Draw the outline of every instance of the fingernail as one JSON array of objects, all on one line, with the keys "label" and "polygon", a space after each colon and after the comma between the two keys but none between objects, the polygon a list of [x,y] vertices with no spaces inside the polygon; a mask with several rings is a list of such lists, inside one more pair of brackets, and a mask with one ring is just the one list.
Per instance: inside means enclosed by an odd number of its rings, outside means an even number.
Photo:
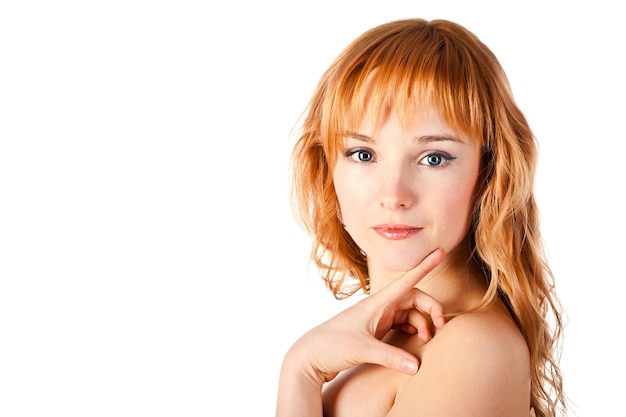
[{"label": "fingernail", "polygon": [[417,363],[416,361],[408,359],[403,359],[401,365],[401,367],[402,371],[407,373],[412,374],[416,373],[418,368]]}]

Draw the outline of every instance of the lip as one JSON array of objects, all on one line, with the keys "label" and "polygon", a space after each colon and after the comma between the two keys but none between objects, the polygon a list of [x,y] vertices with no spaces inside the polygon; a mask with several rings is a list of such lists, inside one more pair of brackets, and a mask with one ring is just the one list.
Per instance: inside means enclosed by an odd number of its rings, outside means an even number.
[{"label": "lip", "polygon": [[398,224],[381,224],[373,227],[373,230],[381,236],[387,239],[392,240],[399,240],[406,239],[418,233],[422,228],[417,227],[408,225]]}]

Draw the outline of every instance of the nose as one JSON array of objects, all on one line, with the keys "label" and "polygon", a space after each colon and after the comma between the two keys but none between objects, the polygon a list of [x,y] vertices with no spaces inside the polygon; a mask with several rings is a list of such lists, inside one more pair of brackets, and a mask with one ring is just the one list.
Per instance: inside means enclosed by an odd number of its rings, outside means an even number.
[{"label": "nose", "polygon": [[416,194],[414,184],[412,184],[411,177],[404,169],[397,167],[387,169],[381,177],[379,185],[379,200],[382,207],[389,210],[407,209],[413,206],[416,201]]}]

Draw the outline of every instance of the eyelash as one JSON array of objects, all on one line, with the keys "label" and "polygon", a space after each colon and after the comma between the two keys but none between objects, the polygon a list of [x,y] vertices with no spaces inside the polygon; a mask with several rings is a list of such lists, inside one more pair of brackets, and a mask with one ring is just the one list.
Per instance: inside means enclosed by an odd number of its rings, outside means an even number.
[{"label": "eyelash", "polygon": [[[447,165],[456,158],[444,152],[432,152],[419,159],[419,163],[425,166],[433,168],[441,168]],[[354,148],[346,151],[345,156],[350,160],[355,163],[369,163],[375,161],[374,154],[371,150],[363,148]],[[430,157],[440,157],[443,161],[438,165],[430,165],[426,163],[420,163]],[[357,155],[361,153],[367,153],[371,155],[371,159],[366,161],[356,160],[354,159],[354,155]]]},{"label": "eyelash", "polygon": [[420,159],[420,162],[428,158],[435,156],[435,157],[439,157],[443,160],[442,161],[440,165],[433,165],[423,164],[432,168],[441,168],[446,166],[452,161],[456,159],[456,157],[454,157],[446,153],[442,152],[434,152],[428,154],[424,157]]},{"label": "eyelash", "polygon": [[[358,163],[362,163],[371,162],[374,158],[374,156],[373,152],[367,149],[361,148],[354,148],[346,151],[345,156],[353,162]],[[367,161],[355,160],[353,156],[361,153],[367,153],[371,155],[372,159]]]}]

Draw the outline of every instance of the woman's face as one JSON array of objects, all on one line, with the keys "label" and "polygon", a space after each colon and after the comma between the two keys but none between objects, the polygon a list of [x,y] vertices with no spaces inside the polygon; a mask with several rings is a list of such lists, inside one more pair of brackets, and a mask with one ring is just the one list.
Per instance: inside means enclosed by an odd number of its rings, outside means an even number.
[{"label": "woman's face", "polygon": [[407,271],[416,265],[429,253],[439,247],[450,253],[463,239],[469,228],[475,190],[480,168],[480,146],[477,141],[456,132],[442,120],[437,109],[423,105],[409,122],[402,126],[395,111],[391,111],[374,133],[365,123],[356,130],[347,132],[333,172],[333,180],[341,211],[341,217],[346,229],[354,240],[366,254],[370,274]]}]

